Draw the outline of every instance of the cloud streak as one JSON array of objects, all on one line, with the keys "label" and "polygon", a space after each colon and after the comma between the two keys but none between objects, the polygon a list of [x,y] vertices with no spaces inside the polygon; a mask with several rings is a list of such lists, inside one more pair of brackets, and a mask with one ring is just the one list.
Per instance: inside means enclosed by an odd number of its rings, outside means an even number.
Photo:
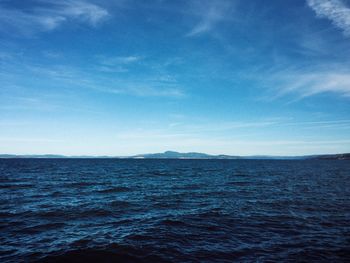
[{"label": "cloud streak", "polygon": [[334,65],[328,65],[328,69],[324,66],[310,67],[289,67],[283,69],[279,67],[274,69],[258,71],[254,73],[254,76],[250,75],[249,78],[253,79],[257,83],[266,90],[266,96],[261,97],[264,101],[266,99],[269,101],[286,97],[294,97],[291,102],[322,94],[331,94],[350,99],[350,71],[346,69],[348,67],[346,63],[342,63]]},{"label": "cloud streak", "polygon": [[[47,66],[28,64],[24,64],[21,71],[12,72],[14,79],[22,79],[28,76],[40,76],[40,83],[50,83],[45,85],[47,87],[58,87],[62,90],[69,91],[73,88],[77,90],[90,90],[95,92],[106,93],[114,95],[120,95],[140,97],[159,97],[173,99],[179,99],[184,98],[187,96],[181,86],[173,79],[168,80],[169,76],[156,73],[151,73],[145,77],[144,76],[134,77],[130,79],[124,76],[115,76],[115,74],[96,74],[96,69],[92,68],[92,70],[86,71],[70,65],[57,65]],[[6,87],[6,82],[2,80],[7,76],[5,76],[1,79],[0,77],[0,84]],[[124,62],[128,61],[130,57],[120,57]],[[14,68],[19,64],[12,62],[8,63]],[[2,74],[6,75],[6,72]],[[130,61],[126,63],[131,63]]]},{"label": "cloud streak", "polygon": [[9,8],[0,3],[0,30],[13,34],[13,31],[22,35],[32,35],[39,32],[51,31],[59,27],[64,23],[71,21],[87,24],[91,26],[96,26],[110,15],[107,10],[97,5],[85,1],[73,0],[69,0],[53,1],[47,0],[45,1],[35,1],[33,5],[28,9],[21,9]]},{"label": "cloud streak", "polygon": [[191,30],[191,31],[186,35],[190,37],[197,36],[210,31],[216,27],[218,23],[227,18],[228,12],[232,6],[232,2],[224,0],[217,0],[213,1],[204,1],[196,2],[195,8],[195,14],[199,15],[200,19],[199,21]]},{"label": "cloud streak", "polygon": [[307,0],[307,5],[314,10],[318,17],[322,18],[326,18],[332,21],[335,26],[343,30],[344,34],[349,37],[350,35],[350,8],[341,0]]},{"label": "cloud streak", "polygon": [[139,85],[135,84],[137,85],[127,85],[121,88],[108,88],[106,89],[102,88],[98,90],[113,94],[128,95],[143,97],[160,97],[177,98],[181,98],[185,97],[185,95],[182,90],[181,90],[177,88],[163,87],[156,87]]},{"label": "cloud streak", "polygon": [[118,73],[125,72],[129,71],[127,67],[133,64],[140,62],[142,58],[138,56],[119,56],[115,57],[97,56],[97,61],[99,65],[95,68],[98,70],[103,72],[112,73]]},{"label": "cloud streak", "polygon": [[279,91],[278,96],[286,95],[288,93],[296,93],[300,95],[300,98],[304,98],[323,93],[333,93],[341,95],[341,96],[350,98],[350,73],[331,71],[327,72],[320,72],[298,73],[291,73],[282,80],[282,83],[279,84]]}]

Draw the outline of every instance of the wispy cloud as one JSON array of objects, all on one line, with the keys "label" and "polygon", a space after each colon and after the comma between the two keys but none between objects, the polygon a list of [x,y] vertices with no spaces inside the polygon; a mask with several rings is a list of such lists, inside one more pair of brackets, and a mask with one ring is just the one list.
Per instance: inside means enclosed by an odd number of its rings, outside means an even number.
[{"label": "wispy cloud", "polygon": [[330,19],[334,25],[339,28],[343,30],[343,31],[346,36],[350,36],[350,9],[343,0],[307,0],[308,5],[315,11],[318,17]]},{"label": "wispy cloud", "polygon": [[39,32],[50,31],[55,29],[64,23],[70,21],[85,23],[91,26],[95,26],[110,15],[107,10],[95,4],[86,1],[74,0],[63,0],[59,1],[43,0],[36,0],[30,8],[22,9],[6,6],[0,2],[0,30],[13,34],[14,33],[19,33],[23,35],[31,35]]},{"label": "wispy cloud", "polygon": [[54,9],[57,9],[53,13],[57,13],[65,17],[70,18],[77,19],[86,22],[91,25],[95,26],[109,15],[107,10],[97,5],[88,2],[71,0],[64,1],[51,1],[54,5]]},{"label": "wispy cloud", "polygon": [[201,1],[195,2],[194,8],[195,10],[194,14],[200,17],[199,21],[191,30],[191,31],[186,35],[190,37],[200,35],[204,33],[208,32],[214,29],[220,21],[227,19],[228,13],[232,7],[232,1],[222,0],[214,0],[212,1]]},{"label": "wispy cloud", "polygon": [[338,94],[342,96],[350,98],[350,73],[346,73],[329,71],[324,72],[320,72],[298,73],[291,72],[288,76],[284,76],[284,80],[282,78],[280,84],[277,84],[279,90],[276,96],[281,96],[292,93],[295,93],[299,95],[299,98],[303,98],[318,94],[325,93],[333,93]]},{"label": "wispy cloud", "polygon": [[159,97],[180,98],[185,97],[185,95],[182,90],[178,88],[168,87],[156,87],[140,85],[131,83],[132,84],[127,84],[125,85],[121,88],[99,88],[99,90],[110,93],[115,94],[121,94],[137,96],[144,97]]},{"label": "wispy cloud", "polygon": [[130,64],[141,60],[142,58],[139,56],[134,55],[132,56],[124,56],[112,57],[100,56],[98,57],[99,61],[101,64],[111,66],[123,64]]},{"label": "wispy cloud", "polygon": [[97,56],[97,61],[98,65],[96,67],[97,70],[104,72],[114,73],[119,72],[124,72],[129,71],[127,67],[142,60],[142,57],[134,55],[132,56],[121,56],[115,57]]},{"label": "wispy cloud", "polygon": [[[179,83],[174,79],[169,76],[151,72],[149,75],[129,78],[127,76],[102,75],[94,69],[87,71],[71,65],[53,65],[51,66],[35,65],[29,63],[22,65],[22,70],[13,73],[13,79],[19,79],[29,75],[32,76],[40,76],[40,82],[45,84],[46,87],[58,87],[66,92],[71,92],[73,88],[77,90],[88,90],[96,92],[140,97],[160,97],[174,99],[184,98],[187,96]],[[7,84],[0,79],[0,84]],[[15,64],[11,66],[14,67],[19,64]]]},{"label": "wispy cloud", "polygon": [[347,63],[340,63],[342,64],[328,65],[326,69],[324,66],[320,66],[312,68],[310,67],[288,67],[284,69],[278,68],[259,71],[248,77],[259,83],[258,84],[266,90],[265,95],[263,95],[263,100],[268,100],[269,101],[285,97],[292,98],[291,102],[297,101],[303,99],[316,95],[323,94],[334,94],[346,98],[350,98],[350,71],[347,70]]},{"label": "wispy cloud", "polygon": [[197,123],[193,120],[191,124],[181,123],[174,123],[176,124],[170,123],[169,128],[171,130],[181,131],[183,133],[195,135],[203,134],[203,130],[207,133],[214,134],[239,134],[242,138],[242,132],[250,131],[263,130],[267,131],[272,128],[277,129],[284,129],[290,127],[297,127],[298,129],[317,130],[321,128],[330,129],[350,129],[350,120],[331,120],[309,121],[295,121],[277,120],[265,120],[245,121],[223,122],[220,121],[213,124],[212,120],[210,126],[206,123]]}]

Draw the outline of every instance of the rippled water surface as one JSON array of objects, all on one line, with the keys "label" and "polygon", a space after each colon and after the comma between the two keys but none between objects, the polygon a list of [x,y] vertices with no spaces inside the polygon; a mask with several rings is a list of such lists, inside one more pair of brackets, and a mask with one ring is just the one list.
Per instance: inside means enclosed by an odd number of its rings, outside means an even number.
[{"label": "rippled water surface", "polygon": [[49,262],[258,262],[270,261],[341,262],[350,261],[350,161],[306,160],[302,161],[214,160],[133,160],[99,159],[5,159],[0,161],[0,262],[38,261]]}]

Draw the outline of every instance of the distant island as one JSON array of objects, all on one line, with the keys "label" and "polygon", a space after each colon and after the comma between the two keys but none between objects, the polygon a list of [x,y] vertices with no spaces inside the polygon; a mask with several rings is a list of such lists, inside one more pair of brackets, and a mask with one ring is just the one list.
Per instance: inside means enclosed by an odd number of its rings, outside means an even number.
[{"label": "distant island", "polygon": [[0,159],[25,158],[34,158],[51,159],[74,158],[97,158],[101,159],[105,158],[126,159],[243,159],[266,160],[303,160],[308,159],[341,160],[350,160],[350,153],[336,154],[311,155],[301,156],[273,156],[265,155],[245,156],[223,155],[210,155],[210,154],[194,152],[182,153],[174,151],[166,151],[162,153],[157,153],[141,154],[130,156],[84,156],[86,155],[78,156],[54,155],[55,154],[33,155],[22,155],[4,154],[0,154]]}]

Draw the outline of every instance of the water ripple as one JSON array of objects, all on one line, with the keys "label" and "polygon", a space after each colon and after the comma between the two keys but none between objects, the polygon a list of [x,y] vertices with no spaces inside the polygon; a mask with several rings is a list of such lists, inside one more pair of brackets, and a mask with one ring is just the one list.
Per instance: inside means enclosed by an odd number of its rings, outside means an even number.
[{"label": "water ripple", "polygon": [[206,160],[124,160],[102,159],[16,159],[0,161],[0,262],[233,262],[350,262],[350,163],[346,161],[317,160],[301,161]]}]

